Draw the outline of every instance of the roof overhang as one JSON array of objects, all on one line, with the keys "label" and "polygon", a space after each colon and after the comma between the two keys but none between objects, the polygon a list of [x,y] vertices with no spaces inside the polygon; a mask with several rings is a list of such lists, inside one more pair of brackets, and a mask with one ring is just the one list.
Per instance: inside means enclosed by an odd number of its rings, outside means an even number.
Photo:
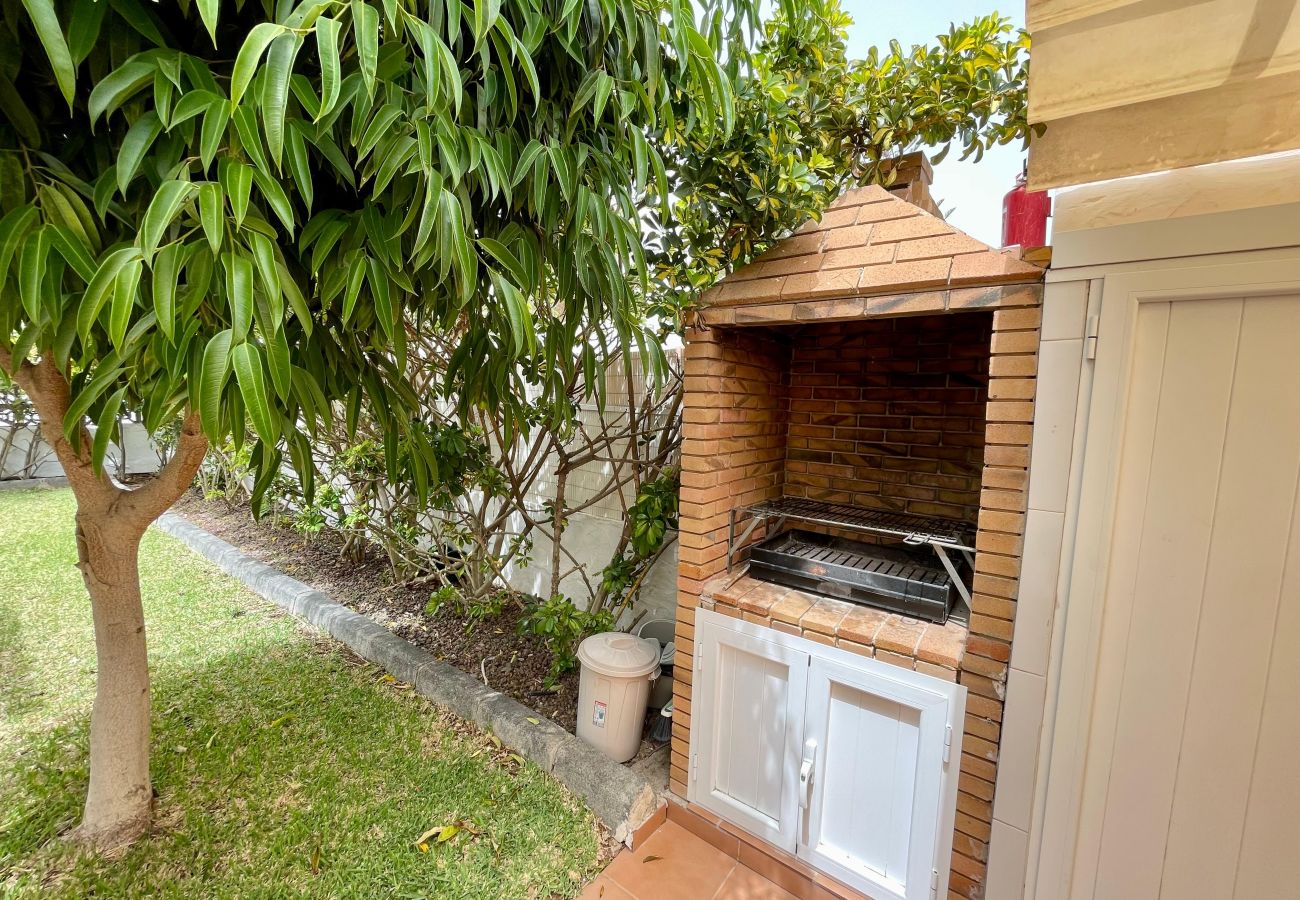
[{"label": "roof overhang", "polygon": [[1042,268],[1021,258],[1018,247],[1000,251],[970,237],[931,212],[880,187],[870,186],[845,192],[817,220],[809,222],[748,265],[736,270],[703,295],[700,319],[706,325],[773,324],[978,310],[1036,302],[1044,274]]}]

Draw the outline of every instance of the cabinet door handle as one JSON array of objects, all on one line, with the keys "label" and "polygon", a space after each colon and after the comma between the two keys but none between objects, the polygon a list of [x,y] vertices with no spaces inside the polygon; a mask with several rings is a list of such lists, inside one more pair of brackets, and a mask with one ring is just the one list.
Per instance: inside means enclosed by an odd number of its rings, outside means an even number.
[{"label": "cabinet door handle", "polygon": [[800,767],[799,776],[800,798],[800,809],[810,808],[817,747],[816,741],[811,739],[805,743],[805,754]]}]

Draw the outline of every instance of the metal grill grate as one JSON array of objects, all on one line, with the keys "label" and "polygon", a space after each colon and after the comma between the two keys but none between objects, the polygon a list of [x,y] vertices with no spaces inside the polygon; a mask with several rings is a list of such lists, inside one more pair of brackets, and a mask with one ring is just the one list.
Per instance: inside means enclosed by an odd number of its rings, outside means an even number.
[{"label": "metal grill grate", "polygon": [[901,513],[868,509],[801,498],[785,497],[763,502],[746,508],[745,512],[754,517],[783,518],[827,526],[854,529],[898,537],[911,544],[940,544],[956,549],[973,550],[972,527],[968,524],[953,520],[917,516]]},{"label": "metal grill grate", "polygon": [[958,592],[950,574],[936,564],[932,565],[924,558],[931,555],[928,549],[868,544],[813,532],[793,530],[770,537],[751,548],[749,575],[755,578],[936,622],[946,621]]},{"label": "metal grill grate", "polygon": [[912,560],[889,559],[881,554],[890,552],[884,548],[873,548],[869,551],[855,552],[844,548],[800,540],[795,533],[785,533],[783,542],[773,545],[772,549],[814,563],[853,568],[865,572],[914,582],[947,586],[950,582],[949,576],[941,568],[922,565]]}]

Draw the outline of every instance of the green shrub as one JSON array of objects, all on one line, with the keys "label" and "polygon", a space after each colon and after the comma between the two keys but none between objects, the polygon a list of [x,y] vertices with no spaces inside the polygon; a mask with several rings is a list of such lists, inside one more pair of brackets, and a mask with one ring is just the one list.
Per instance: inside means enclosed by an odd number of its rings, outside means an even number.
[{"label": "green shrub", "polygon": [[611,630],[614,626],[614,616],[608,609],[592,612],[578,608],[568,597],[556,595],[547,600],[538,602],[531,606],[519,625],[522,632],[540,637],[553,657],[546,681],[547,688],[553,688],[560,677],[577,666],[576,652],[581,641],[589,635]]}]

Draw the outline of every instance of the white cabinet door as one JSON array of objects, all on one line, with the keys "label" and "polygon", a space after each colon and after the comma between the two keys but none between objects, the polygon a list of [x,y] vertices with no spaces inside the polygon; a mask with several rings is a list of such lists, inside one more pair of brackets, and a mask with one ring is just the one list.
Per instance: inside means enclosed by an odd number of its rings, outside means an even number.
[{"label": "white cabinet door", "polygon": [[954,811],[958,749],[952,746],[963,705],[957,686],[868,659],[821,652],[811,659],[805,714],[804,793],[800,800],[806,808],[797,853],[819,869],[876,898],[911,900],[945,892]]},{"label": "white cabinet door", "polygon": [[691,744],[692,757],[688,799],[790,853],[795,851],[799,804],[797,780],[803,729],[803,708],[809,661],[808,654],[771,638],[779,634],[703,610],[697,615]]},{"label": "white cabinet door", "polygon": [[705,610],[697,611],[688,799],[877,900],[913,900],[945,895],[954,821],[965,691],[964,687]]}]

